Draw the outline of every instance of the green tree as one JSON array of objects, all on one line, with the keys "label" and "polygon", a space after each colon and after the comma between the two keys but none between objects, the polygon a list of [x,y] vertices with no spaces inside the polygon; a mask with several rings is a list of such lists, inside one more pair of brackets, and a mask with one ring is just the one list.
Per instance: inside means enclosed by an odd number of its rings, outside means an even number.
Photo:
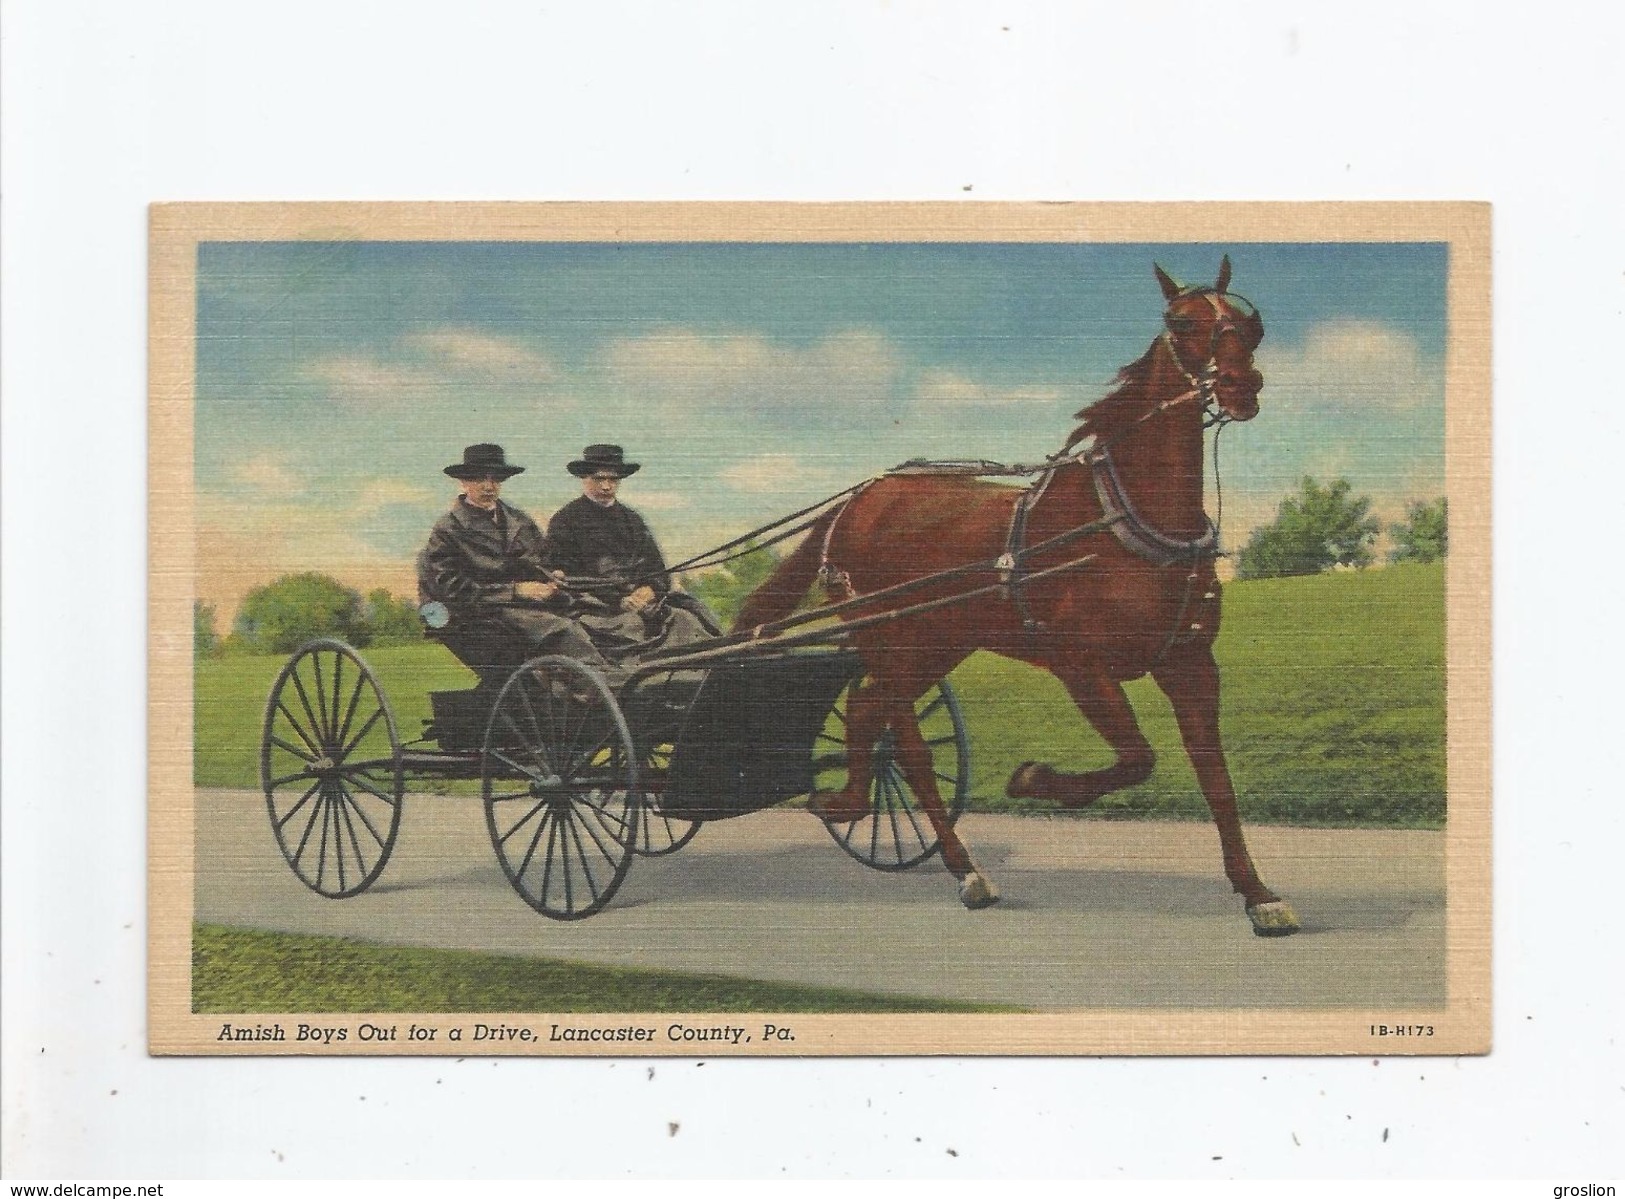
[{"label": "green tree", "polygon": [[375,642],[416,640],[422,637],[422,623],[418,615],[416,605],[410,601],[396,598],[387,589],[379,588],[368,592],[362,616],[370,636]]},{"label": "green tree", "polygon": [[251,651],[263,653],[287,653],[314,637],[335,637],[357,646],[366,645],[370,639],[360,593],[325,575],[311,572],[287,575],[247,593],[234,622],[234,633]]},{"label": "green tree", "polygon": [[216,656],[220,651],[220,640],[216,627],[216,608],[212,605],[200,600],[194,600],[194,654],[197,659]]},{"label": "green tree", "polygon": [[1389,554],[1390,562],[1434,562],[1446,557],[1448,549],[1447,516],[1447,498],[1441,497],[1431,502],[1416,501],[1408,505],[1406,522],[1390,526],[1390,533],[1396,544]]},{"label": "green tree", "polygon": [[770,576],[779,564],[779,555],[771,548],[759,548],[753,540],[740,549],[756,551],[723,566],[714,568],[685,581],[686,590],[708,606],[725,629],[730,625],[746,598]]},{"label": "green tree", "polygon": [[1244,579],[1316,574],[1335,565],[1365,567],[1373,561],[1371,546],[1381,528],[1379,522],[1369,515],[1369,497],[1351,497],[1351,483],[1340,478],[1326,488],[1307,475],[1301,480],[1299,493],[1280,502],[1274,522],[1255,530],[1238,558],[1237,576]]}]

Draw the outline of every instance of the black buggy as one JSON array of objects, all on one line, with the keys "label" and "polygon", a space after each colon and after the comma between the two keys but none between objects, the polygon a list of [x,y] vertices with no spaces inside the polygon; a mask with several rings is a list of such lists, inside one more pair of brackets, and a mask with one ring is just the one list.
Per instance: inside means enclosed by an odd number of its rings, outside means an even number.
[{"label": "black buggy", "polygon": [[[599,912],[614,896],[635,857],[669,854],[691,841],[703,823],[742,815],[845,782],[845,698],[862,676],[858,656],[829,634],[725,639],[651,656],[612,687],[599,670],[557,655],[528,659],[496,626],[429,630],[477,675],[478,685],[463,691],[430,693],[432,716],[420,738],[405,742],[380,680],[354,648],[334,639],[313,640],[297,650],[280,671],[268,697],[261,747],[261,778],[275,840],[297,878],[324,897],[343,898],[363,892],[380,877],[395,845],[409,784],[418,779],[480,779],[488,833],[502,869],[517,893],[537,912],[565,921]],[[938,840],[891,755],[889,733],[877,746],[869,812],[855,823],[825,825],[838,845],[860,863],[893,872],[923,864],[939,850]],[[969,795],[969,746],[960,706],[945,682],[923,696],[917,709],[950,815],[957,820]],[[720,634],[709,614],[691,597],[675,592],[668,601],[687,607]]]}]

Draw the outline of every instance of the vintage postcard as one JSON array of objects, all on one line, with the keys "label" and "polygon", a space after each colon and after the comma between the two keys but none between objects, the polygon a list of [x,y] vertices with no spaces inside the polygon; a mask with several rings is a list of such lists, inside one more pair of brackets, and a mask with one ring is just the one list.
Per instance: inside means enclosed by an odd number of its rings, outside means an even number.
[{"label": "vintage postcard", "polygon": [[1481,204],[168,204],[151,218],[150,1050],[155,1054],[670,1055],[1464,1054],[1490,1048],[1490,220]]}]

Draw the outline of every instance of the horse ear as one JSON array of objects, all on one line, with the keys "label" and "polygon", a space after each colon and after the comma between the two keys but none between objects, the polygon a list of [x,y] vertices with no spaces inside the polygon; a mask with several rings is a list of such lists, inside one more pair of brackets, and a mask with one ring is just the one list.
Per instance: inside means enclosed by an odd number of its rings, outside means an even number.
[{"label": "horse ear", "polygon": [[1166,300],[1170,303],[1183,292],[1184,288],[1163,270],[1160,265],[1154,264],[1155,274]]},{"label": "horse ear", "polygon": [[1228,253],[1222,258],[1215,290],[1220,293],[1226,292],[1231,278],[1232,268]]}]

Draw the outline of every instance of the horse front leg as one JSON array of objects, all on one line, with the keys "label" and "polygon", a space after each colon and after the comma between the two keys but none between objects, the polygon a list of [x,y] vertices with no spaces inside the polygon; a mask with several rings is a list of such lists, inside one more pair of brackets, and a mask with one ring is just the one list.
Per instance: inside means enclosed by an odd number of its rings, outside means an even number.
[{"label": "horse front leg", "polygon": [[1209,644],[1193,643],[1174,647],[1151,673],[1171,702],[1185,747],[1219,832],[1225,872],[1234,890],[1242,896],[1255,932],[1261,936],[1279,936],[1297,932],[1300,926],[1292,908],[1262,883],[1245,844],[1233,787],[1221,743],[1219,724],[1219,674]]}]

